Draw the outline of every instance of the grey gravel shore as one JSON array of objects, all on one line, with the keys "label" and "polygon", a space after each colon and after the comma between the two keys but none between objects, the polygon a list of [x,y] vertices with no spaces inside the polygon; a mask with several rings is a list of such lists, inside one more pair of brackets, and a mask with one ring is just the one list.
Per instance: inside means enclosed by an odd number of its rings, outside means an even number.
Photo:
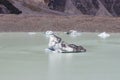
[{"label": "grey gravel shore", "polygon": [[108,32],[120,32],[120,18],[114,17],[100,17],[84,16],[62,16],[50,14],[45,14],[45,15],[43,14],[39,15],[27,14],[15,15],[11,15],[1,14],[0,17],[0,32],[38,32],[50,30],[57,31],[67,31],[73,29],[71,30],[75,30],[83,32],[105,32],[103,31]]}]

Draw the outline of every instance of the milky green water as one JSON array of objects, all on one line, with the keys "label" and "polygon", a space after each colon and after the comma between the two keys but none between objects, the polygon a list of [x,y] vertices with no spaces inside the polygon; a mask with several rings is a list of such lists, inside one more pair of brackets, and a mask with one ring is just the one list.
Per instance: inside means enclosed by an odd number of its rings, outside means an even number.
[{"label": "milky green water", "polygon": [[62,33],[57,34],[63,39],[63,40],[69,43],[74,43],[78,45],[80,44],[81,45],[87,49],[87,53],[80,53],[74,54],[76,53],[67,54],[48,53],[43,49],[47,48],[47,46],[48,40],[43,33],[38,33],[34,35],[28,35],[28,33],[0,33],[0,80],[120,80],[120,34],[111,34],[111,36],[110,37],[106,39],[102,39],[98,37],[98,33],[84,33],[80,36],[76,38],[72,38],[69,36]]}]

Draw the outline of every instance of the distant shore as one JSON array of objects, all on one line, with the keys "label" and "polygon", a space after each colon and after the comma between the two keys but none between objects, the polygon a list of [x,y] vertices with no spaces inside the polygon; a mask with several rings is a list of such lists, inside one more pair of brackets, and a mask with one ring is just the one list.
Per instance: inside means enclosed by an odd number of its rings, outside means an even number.
[{"label": "distant shore", "polygon": [[0,32],[41,32],[49,30],[56,31],[62,31],[75,30],[83,32],[112,32],[116,33],[120,32],[120,18],[116,17],[100,17],[84,16],[61,16],[49,14],[33,15],[34,14],[14,15],[0,14]]}]

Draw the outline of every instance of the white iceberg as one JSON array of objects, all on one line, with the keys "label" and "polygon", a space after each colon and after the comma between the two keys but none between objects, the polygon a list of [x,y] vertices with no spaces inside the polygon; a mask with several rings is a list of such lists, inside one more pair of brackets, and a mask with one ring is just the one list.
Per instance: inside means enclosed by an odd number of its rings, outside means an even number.
[{"label": "white iceberg", "polygon": [[98,35],[99,37],[104,39],[110,37],[110,34],[106,33],[107,32],[103,32]]}]

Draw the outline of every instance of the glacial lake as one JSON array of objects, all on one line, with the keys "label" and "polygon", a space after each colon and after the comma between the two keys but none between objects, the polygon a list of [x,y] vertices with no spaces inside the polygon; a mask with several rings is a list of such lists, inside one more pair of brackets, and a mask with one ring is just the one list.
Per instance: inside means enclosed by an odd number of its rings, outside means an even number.
[{"label": "glacial lake", "polygon": [[40,32],[39,32],[35,34],[29,34],[25,32],[15,32],[11,33],[0,33],[0,80],[120,80],[120,33],[110,33],[111,36],[105,39],[103,39],[97,36],[100,33],[82,33],[80,36],[76,37],[72,37],[60,32],[56,34],[61,37],[65,42],[69,43],[73,43],[79,45],[81,45],[87,49],[87,52],[83,53],[69,53],[65,54],[61,53],[56,53],[46,52],[45,50],[48,46],[48,38],[46,38],[44,33]]}]

